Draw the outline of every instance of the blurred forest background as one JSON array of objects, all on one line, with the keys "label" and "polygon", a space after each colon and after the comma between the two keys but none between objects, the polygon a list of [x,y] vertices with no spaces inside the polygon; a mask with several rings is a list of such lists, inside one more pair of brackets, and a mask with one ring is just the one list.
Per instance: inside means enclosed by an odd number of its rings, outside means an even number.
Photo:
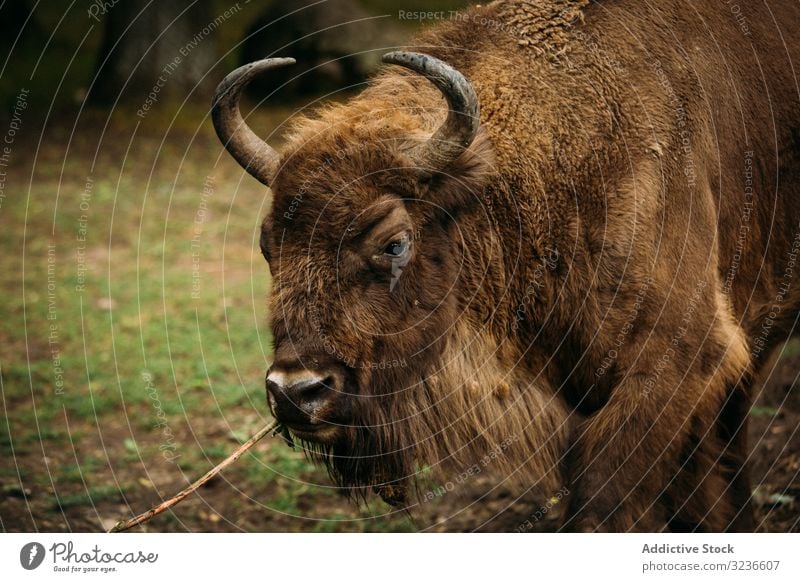
[{"label": "blurred forest background", "polygon": [[[343,99],[357,90],[385,53],[468,2],[453,0],[174,0],[166,3],[147,0],[0,1],[0,288],[4,296],[0,324],[0,531],[99,531],[166,498],[213,466],[269,420],[262,378],[271,358],[265,306],[270,276],[257,247],[260,222],[269,205],[269,193],[230,159],[216,139],[208,114],[210,94],[223,76],[241,64],[267,56],[295,56],[298,65],[255,83],[246,106],[251,126],[277,146],[284,121],[321,99]],[[444,531],[517,529],[540,508],[516,502],[481,475],[453,492],[435,496],[411,515],[395,512],[377,499],[357,506],[340,495],[323,472],[275,439],[268,439],[190,499],[144,526],[147,531]],[[800,350],[790,343],[754,411],[756,494],[763,531],[796,529],[798,406],[794,382]],[[557,500],[535,529],[548,529],[558,513]]]}]

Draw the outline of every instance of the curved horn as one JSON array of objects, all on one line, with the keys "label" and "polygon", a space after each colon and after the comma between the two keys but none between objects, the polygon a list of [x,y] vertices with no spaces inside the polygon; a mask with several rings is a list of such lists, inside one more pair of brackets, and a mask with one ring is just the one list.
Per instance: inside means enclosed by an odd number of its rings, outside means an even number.
[{"label": "curved horn", "polygon": [[259,181],[268,186],[277,172],[279,161],[279,154],[247,126],[240,113],[239,104],[242,92],[252,79],[269,70],[296,63],[293,58],[271,58],[254,62],[235,69],[222,80],[217,87],[212,102],[212,118],[217,135],[233,158],[249,173]]},{"label": "curved horn", "polygon": [[446,120],[426,143],[421,146],[414,155],[415,162],[422,166],[440,170],[456,159],[462,152],[468,148],[476,136],[480,123],[478,98],[471,84],[461,73],[440,60],[421,53],[399,51],[389,53],[383,56],[383,62],[401,66],[423,75],[442,92],[448,104],[449,110]]}]

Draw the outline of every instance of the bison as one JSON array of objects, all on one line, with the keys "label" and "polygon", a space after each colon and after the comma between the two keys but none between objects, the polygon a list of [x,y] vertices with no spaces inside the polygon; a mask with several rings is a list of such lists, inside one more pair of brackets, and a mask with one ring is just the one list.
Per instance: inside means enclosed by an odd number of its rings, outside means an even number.
[{"label": "bison", "polygon": [[800,5],[791,0],[737,5],[718,0],[678,1],[507,0],[459,11],[414,39],[406,49],[385,54],[383,67],[359,95],[293,120],[280,154],[249,128],[239,113],[239,97],[249,80],[294,61],[272,57],[236,69],[221,82],[213,103],[214,126],[225,147],[248,172],[272,190],[272,208],[264,220],[259,244],[273,276],[270,307],[275,359],[265,378],[269,404],[276,417],[328,467],[333,480],[357,496],[375,490],[389,503],[409,507],[417,475],[428,468],[447,479],[485,465],[507,486],[546,497],[565,490],[564,531],[734,531],[754,528],[747,471],[747,420],[756,378],[771,351],[794,333],[800,301],[797,259],[800,246],[800,111],[794,67],[800,60]]}]

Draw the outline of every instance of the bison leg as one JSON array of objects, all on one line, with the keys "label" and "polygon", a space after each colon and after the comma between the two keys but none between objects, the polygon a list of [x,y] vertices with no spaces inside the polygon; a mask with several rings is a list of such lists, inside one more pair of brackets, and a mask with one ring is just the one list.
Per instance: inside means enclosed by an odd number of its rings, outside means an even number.
[{"label": "bison leg", "polygon": [[748,396],[749,379],[730,389],[728,396],[717,415],[706,419],[695,417],[687,448],[680,463],[679,472],[664,493],[662,501],[669,515],[669,529],[674,532],[717,531],[753,531],[754,522],[750,500],[750,486],[746,463],[747,455],[747,422],[750,400]]},{"label": "bison leg", "polygon": [[730,477],[729,487],[727,493],[733,513],[732,518],[726,526],[727,531],[742,532],[752,532],[755,527],[755,520],[751,503],[751,485],[747,461],[749,454],[747,438],[749,411],[751,407],[751,381],[749,378],[732,389],[721,411],[718,425],[719,435],[726,444],[722,460],[723,466]]},{"label": "bison leg", "polygon": [[665,491],[662,500],[669,517],[668,527],[671,532],[694,532],[701,531],[716,532],[724,530],[732,514],[731,508],[727,494],[729,484],[727,475],[720,470],[722,455],[722,442],[714,435],[713,424],[696,419],[686,452],[681,461],[679,471]]},{"label": "bison leg", "polygon": [[[712,303],[706,310],[696,307],[694,318],[672,317],[686,326],[678,332],[663,328],[642,343],[632,341],[632,354],[620,354],[620,364],[631,363],[605,405],[581,426],[568,459],[572,489],[565,528],[583,531],[652,531],[661,529],[675,517],[663,501],[677,481],[689,474],[710,476],[699,481],[698,499],[703,500],[701,511],[693,511],[688,520],[707,524],[707,529],[724,530],[728,525],[721,516],[730,512],[726,510],[728,486],[720,469],[720,457],[730,466],[737,465],[744,446],[744,429],[739,427],[747,402],[735,400],[723,412],[723,429],[730,444],[722,456],[723,443],[714,426],[728,395],[727,386],[738,381],[750,360],[743,334],[721,310],[715,310]],[[738,472],[733,488],[740,508],[745,508],[744,496],[749,493],[745,473]],[[685,493],[687,484],[679,484]],[[684,465],[692,470],[681,472]]]},{"label": "bison leg", "polygon": [[606,406],[586,421],[573,445],[569,456],[570,486],[569,504],[564,529],[570,531],[658,531],[664,529],[669,518],[659,499],[673,476],[667,468],[678,465],[679,453],[688,436],[688,429],[672,421],[674,414],[659,419],[657,410],[660,406],[645,402],[648,411],[640,409],[640,395],[646,392],[647,376],[629,377],[625,387],[619,386]]}]

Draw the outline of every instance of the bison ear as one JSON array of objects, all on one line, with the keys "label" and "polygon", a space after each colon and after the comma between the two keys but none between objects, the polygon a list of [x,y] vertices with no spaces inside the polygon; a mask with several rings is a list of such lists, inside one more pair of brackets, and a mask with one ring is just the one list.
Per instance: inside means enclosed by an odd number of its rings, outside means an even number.
[{"label": "bison ear", "polygon": [[425,197],[447,211],[452,212],[462,208],[481,203],[482,193],[490,178],[495,173],[494,150],[486,131],[482,127],[469,148],[443,170],[433,173],[425,173],[421,179],[426,189]]}]

